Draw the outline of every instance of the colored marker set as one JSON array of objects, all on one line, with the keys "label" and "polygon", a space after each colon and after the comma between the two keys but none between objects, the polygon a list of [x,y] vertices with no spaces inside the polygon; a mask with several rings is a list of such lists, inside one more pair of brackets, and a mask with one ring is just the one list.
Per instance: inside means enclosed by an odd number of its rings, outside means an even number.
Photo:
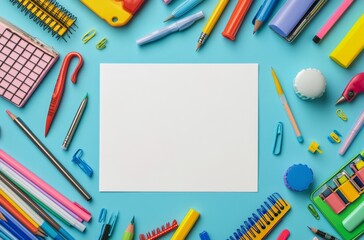
[{"label": "colored marker set", "polygon": [[313,202],[344,239],[352,239],[358,237],[364,230],[364,155],[364,151],[362,151],[345,165],[330,178],[326,181],[312,193],[311,198]]}]

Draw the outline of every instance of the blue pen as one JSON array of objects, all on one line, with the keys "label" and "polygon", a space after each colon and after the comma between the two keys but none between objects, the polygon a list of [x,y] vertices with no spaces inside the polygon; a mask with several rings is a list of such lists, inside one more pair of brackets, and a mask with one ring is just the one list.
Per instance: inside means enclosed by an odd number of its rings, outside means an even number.
[{"label": "blue pen", "polygon": [[138,45],[142,45],[151,42],[158,40],[172,33],[179,31],[181,31],[189,27],[198,20],[204,17],[204,15],[202,11],[184,18],[172,24],[157,30],[137,40],[136,42]]},{"label": "blue pen", "polygon": [[259,9],[252,22],[254,26],[253,34],[254,32],[255,34],[262,25],[271,15],[279,0],[265,0]]},{"label": "blue pen", "polygon": [[172,11],[171,15],[165,20],[163,21],[165,22],[169,20],[174,18],[178,18],[182,16],[191,10],[196,6],[205,0],[186,0]]}]

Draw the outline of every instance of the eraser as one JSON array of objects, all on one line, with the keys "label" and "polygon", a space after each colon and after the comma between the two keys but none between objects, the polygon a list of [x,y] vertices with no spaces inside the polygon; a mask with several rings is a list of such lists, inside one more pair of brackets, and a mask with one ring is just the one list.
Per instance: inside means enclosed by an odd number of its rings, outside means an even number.
[{"label": "eraser", "polygon": [[278,34],[289,42],[293,41],[310,21],[326,2],[328,0],[304,0],[306,1],[298,0],[287,0],[282,7],[274,17],[269,24],[269,27]]},{"label": "eraser", "polygon": [[331,52],[330,57],[331,59],[344,68],[348,68],[355,59],[362,51],[364,48],[364,13],[357,21],[336,48]]},{"label": "eraser", "polygon": [[326,89],[326,79],[322,73],[318,70],[313,68],[307,68],[309,69],[304,69],[299,72],[296,76],[294,80],[294,90],[296,94],[300,99],[305,100],[313,100],[321,97],[324,93]]}]

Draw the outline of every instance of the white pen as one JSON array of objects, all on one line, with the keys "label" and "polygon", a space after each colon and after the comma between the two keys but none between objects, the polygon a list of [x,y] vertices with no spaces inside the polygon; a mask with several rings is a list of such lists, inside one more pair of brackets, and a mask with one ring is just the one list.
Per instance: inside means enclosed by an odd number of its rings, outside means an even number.
[{"label": "white pen", "polygon": [[158,40],[172,33],[179,31],[181,31],[189,27],[198,20],[203,18],[204,16],[203,12],[201,11],[197,13],[184,18],[176,22],[165,27],[159,29],[137,40],[136,42],[138,45],[142,45],[151,42]]}]

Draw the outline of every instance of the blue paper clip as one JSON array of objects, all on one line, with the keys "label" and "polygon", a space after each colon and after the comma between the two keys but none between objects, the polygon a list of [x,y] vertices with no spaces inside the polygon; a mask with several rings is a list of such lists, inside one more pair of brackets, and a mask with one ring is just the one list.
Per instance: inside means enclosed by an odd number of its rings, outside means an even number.
[{"label": "blue paper clip", "polygon": [[111,225],[111,226],[108,236],[111,237],[113,231],[119,214],[119,212],[115,212],[117,213],[112,213],[111,218],[110,216],[109,223],[107,224]]},{"label": "blue paper clip", "polygon": [[82,149],[78,149],[74,155],[73,154],[72,162],[76,163],[86,174],[87,176],[91,177],[93,173],[93,169],[83,160],[81,158],[83,154],[83,150]]},{"label": "blue paper clip", "polygon": [[283,124],[282,122],[278,122],[276,133],[274,145],[273,152],[274,155],[279,155],[281,153],[283,137]]}]

